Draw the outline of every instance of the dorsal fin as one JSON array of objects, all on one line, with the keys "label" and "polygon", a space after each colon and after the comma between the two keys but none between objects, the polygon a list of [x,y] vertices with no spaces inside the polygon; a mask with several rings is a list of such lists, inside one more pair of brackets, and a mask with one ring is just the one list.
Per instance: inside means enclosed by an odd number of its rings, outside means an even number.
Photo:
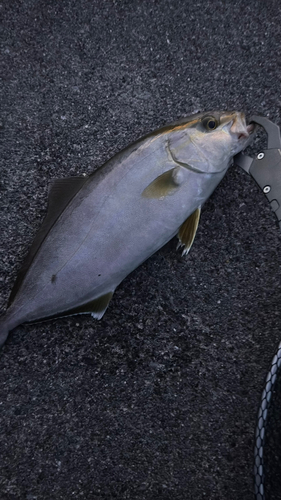
[{"label": "dorsal fin", "polygon": [[19,272],[10,296],[8,306],[10,306],[14,299],[35,256],[50,230],[69,203],[86,182],[89,176],[84,176],[82,177],[71,177],[62,179],[58,179],[51,182],[49,190],[48,203],[48,208],[46,216],[39,230],[34,239],[29,252],[25,259],[22,267]]},{"label": "dorsal fin", "polygon": [[186,220],[180,227],[178,234],[179,242],[178,247],[185,246],[183,250],[182,255],[188,254],[189,251],[193,243],[195,237],[199,222],[201,210],[201,207],[198,207]]}]

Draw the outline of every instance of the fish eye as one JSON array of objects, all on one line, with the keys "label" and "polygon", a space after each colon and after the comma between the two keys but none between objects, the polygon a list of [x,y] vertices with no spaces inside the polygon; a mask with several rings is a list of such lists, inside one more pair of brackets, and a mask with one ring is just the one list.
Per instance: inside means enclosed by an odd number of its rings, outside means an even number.
[{"label": "fish eye", "polygon": [[212,116],[207,116],[202,119],[202,124],[207,131],[211,131],[216,129],[218,125],[218,122],[216,118]]}]

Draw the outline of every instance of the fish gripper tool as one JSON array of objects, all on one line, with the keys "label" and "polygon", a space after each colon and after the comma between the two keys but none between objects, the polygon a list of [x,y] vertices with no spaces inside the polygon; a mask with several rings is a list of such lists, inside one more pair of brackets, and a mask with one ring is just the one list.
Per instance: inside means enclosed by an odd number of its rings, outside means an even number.
[{"label": "fish gripper tool", "polygon": [[[267,133],[268,143],[268,149],[261,151],[254,159],[248,156],[240,153],[234,157],[234,163],[240,167],[253,177],[264,193],[277,217],[279,226],[281,230],[281,149],[280,128],[267,118],[258,116],[252,116],[250,122],[255,123],[262,126]],[[277,377],[281,377],[281,341],[278,346],[277,351],[271,362],[271,366],[267,375],[258,413],[255,438],[254,459],[254,476],[255,496],[256,500],[267,500],[266,474],[264,460],[264,449],[267,432],[266,431],[268,423],[268,412],[270,408],[273,393],[276,386]]]},{"label": "fish gripper tool", "polygon": [[253,158],[242,153],[237,154],[234,158],[234,163],[239,166],[245,171],[252,176],[263,192],[266,196],[271,206],[277,217],[280,229],[281,229],[281,146],[280,127],[265,117],[256,116],[252,116],[249,121],[250,123],[254,123],[262,126],[266,132],[268,137],[268,148],[258,153],[257,157]]}]

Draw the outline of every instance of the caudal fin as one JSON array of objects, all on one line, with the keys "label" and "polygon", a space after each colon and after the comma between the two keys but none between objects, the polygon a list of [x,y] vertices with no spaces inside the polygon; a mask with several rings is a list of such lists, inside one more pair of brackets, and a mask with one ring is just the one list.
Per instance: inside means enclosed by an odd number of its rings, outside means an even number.
[{"label": "caudal fin", "polygon": [[0,318],[0,349],[6,341],[7,338],[10,330],[6,315],[5,315]]}]

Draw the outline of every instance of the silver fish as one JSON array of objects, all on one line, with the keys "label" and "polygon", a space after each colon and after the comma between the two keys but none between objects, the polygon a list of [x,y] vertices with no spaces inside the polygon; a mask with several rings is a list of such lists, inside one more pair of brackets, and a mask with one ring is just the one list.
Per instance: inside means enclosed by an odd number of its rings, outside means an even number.
[{"label": "silver fish", "polygon": [[4,343],[10,330],[23,323],[76,314],[88,313],[98,319],[102,318],[116,288],[125,277],[177,234],[184,253],[188,253],[194,239],[199,220],[201,206],[206,201],[225,174],[232,161],[232,157],[246,147],[253,132],[253,126],[246,123],[244,114],[239,112],[212,112],[193,115],[147,135],[116,155],[103,166],[88,177],[73,177],[54,181],[50,187],[48,213],[29,253],[12,291],[7,311],[0,321],[0,346]]}]

